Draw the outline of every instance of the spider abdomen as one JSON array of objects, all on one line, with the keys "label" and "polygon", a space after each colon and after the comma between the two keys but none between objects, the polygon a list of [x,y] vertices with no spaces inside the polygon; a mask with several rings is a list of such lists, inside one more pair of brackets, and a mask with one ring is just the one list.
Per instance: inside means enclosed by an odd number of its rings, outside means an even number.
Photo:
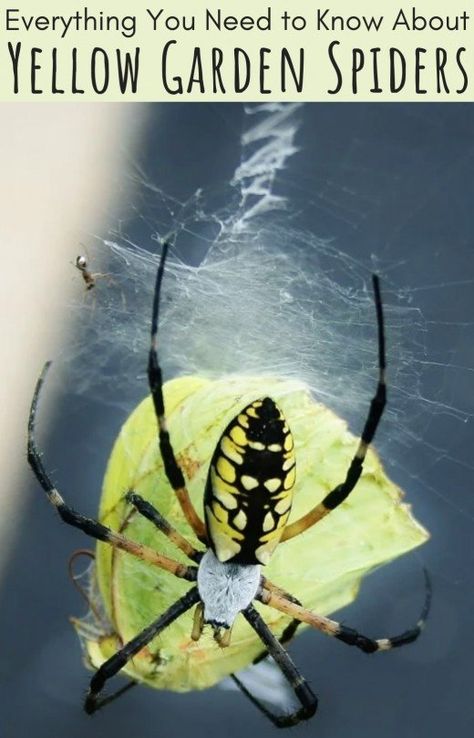
[{"label": "spider abdomen", "polygon": [[228,425],[218,443],[211,461],[204,499],[206,524],[211,545],[220,562],[231,561],[242,564],[267,564],[281,537],[290,514],[295,480],[295,462],[293,437],[281,410],[272,399],[267,397],[255,401],[243,409]]}]

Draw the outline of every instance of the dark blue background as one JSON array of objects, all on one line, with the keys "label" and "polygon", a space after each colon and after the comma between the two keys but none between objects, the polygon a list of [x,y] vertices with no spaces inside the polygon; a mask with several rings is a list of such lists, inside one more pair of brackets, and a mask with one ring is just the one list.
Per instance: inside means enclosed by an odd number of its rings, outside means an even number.
[{"label": "dark blue background", "polygon": [[[473,198],[474,106],[460,105],[343,105],[308,105],[302,113],[303,124],[296,141],[300,149],[275,185],[291,199],[300,227],[337,240],[338,247],[370,265],[374,255],[382,262],[396,264],[392,273],[399,288],[409,287],[427,322],[427,361],[435,363],[423,375],[422,395],[464,409],[468,418],[464,423],[445,413],[427,415],[423,428],[425,443],[407,451],[396,477],[433,537],[421,551],[379,571],[364,584],[359,600],[340,616],[348,623],[376,636],[397,632],[416,619],[422,597],[421,563],[428,565],[434,581],[434,604],[428,627],[417,644],[397,652],[370,657],[309,631],[292,645],[293,657],[320,697],[320,711],[312,721],[299,729],[299,735],[405,738],[464,736],[474,727],[472,661],[473,544],[474,496],[472,463],[473,433],[474,309]],[[92,719],[83,714],[80,704],[90,675],[82,668],[78,643],[66,617],[80,613],[83,606],[67,579],[66,563],[72,550],[89,544],[79,533],[59,523],[34,480],[17,493],[29,497],[24,516],[16,522],[17,534],[1,595],[0,735],[17,738],[69,735],[73,738],[96,736],[153,738],[171,733],[199,737],[224,732],[233,737],[249,731],[269,736],[274,730],[241,695],[217,690],[180,695],[138,688]],[[148,123],[139,158],[150,178],[169,194],[184,200],[197,188],[214,188],[231,177],[241,155],[239,138],[245,117],[239,105],[177,105],[148,106]],[[105,459],[124,416],[104,413],[85,398],[70,397],[57,411],[51,436],[46,446],[46,462],[67,499],[79,510],[95,514]],[[128,225],[135,241],[145,244],[151,235],[139,219]],[[189,239],[184,248],[190,261],[201,259],[204,247]]]}]

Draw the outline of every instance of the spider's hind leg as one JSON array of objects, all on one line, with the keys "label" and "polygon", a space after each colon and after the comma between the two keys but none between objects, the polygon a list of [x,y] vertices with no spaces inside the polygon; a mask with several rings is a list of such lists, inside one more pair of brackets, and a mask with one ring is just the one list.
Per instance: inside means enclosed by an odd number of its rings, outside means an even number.
[{"label": "spider's hind leg", "polygon": [[276,727],[283,728],[293,726],[304,720],[311,718],[317,710],[318,700],[304,678],[297,669],[289,655],[254,607],[250,605],[242,613],[251,626],[264,643],[268,652],[273,658],[288,681],[301,705],[299,709],[289,714],[276,715],[258,700],[250,692],[237,677],[233,676],[234,681],[249,699]]},{"label": "spider's hind leg", "polygon": [[[254,696],[238,676],[230,673],[230,677],[239,689],[257,708],[261,712],[274,724],[278,726],[279,716],[272,713],[270,709],[265,706],[261,700]],[[278,640],[283,647],[290,642],[295,635],[298,628],[302,622],[296,619],[292,619],[286,627]],[[270,655],[269,649],[266,649],[253,660],[252,665],[256,665],[260,663]]]}]

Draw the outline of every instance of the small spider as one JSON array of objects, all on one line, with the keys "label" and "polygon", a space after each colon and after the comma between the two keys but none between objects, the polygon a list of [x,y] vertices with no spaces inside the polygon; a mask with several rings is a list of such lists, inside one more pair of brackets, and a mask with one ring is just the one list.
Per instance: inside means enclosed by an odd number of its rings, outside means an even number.
[{"label": "small spider", "polygon": [[[191,638],[198,641],[205,626],[209,626],[219,647],[229,646],[234,620],[242,615],[257,634],[292,687],[301,705],[292,714],[276,715],[250,693],[237,677],[232,677],[247,697],[278,727],[292,726],[313,716],[317,707],[317,697],[299,672],[283,646],[294,634],[299,623],[305,623],[367,653],[399,647],[415,640],[420,634],[429,610],[431,591],[426,571],[426,598],[420,618],[414,627],[392,638],[372,639],[342,624],[306,609],[300,602],[263,576],[261,570],[269,561],[276,547],[307,530],[344,502],[359,480],[368,448],[374,436],[386,404],[384,319],[378,276],[372,276],[378,329],[378,382],[358,446],[343,480],[304,516],[288,524],[294,492],[296,463],[293,436],[282,411],[270,397],[257,398],[241,410],[223,431],[211,459],[204,494],[204,521],[199,517],[191,501],[182,471],[176,460],[166,423],[161,370],[158,359],[157,340],[160,294],[168,246],[165,242],[158,268],[153,301],[148,369],[149,387],[156,415],[159,446],[166,474],[188,523],[206,550],[198,550],[162,516],[154,506],[133,491],[126,493],[126,500],[191,560],[191,565],[182,564],[124,536],[70,508],[55,488],[44,466],[35,441],[35,417],[40,393],[50,362],[46,364],[36,386],[31,407],[28,430],[28,460],[36,477],[63,521],[80,529],[90,536],[193,583],[188,592],[101,665],[92,678],[84,706],[87,713],[91,714],[115,697],[102,697],[104,684],[122,669],[132,658],[181,615],[195,606]],[[293,618],[280,640],[274,635],[253,604],[254,600]],[[115,694],[122,694],[133,682]]]},{"label": "small spider", "polygon": [[85,285],[87,291],[92,290],[96,285],[96,280],[105,278],[112,282],[111,278],[109,274],[101,273],[93,273],[89,270],[87,258],[83,255],[77,255],[75,262],[75,267],[81,272]]}]

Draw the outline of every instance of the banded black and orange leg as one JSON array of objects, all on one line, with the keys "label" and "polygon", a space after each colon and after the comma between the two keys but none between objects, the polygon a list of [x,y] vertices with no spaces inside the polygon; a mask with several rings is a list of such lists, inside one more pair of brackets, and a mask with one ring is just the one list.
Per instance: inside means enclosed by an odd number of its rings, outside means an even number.
[{"label": "banded black and orange leg", "polygon": [[191,560],[198,564],[204,553],[194,548],[190,542],[176,530],[156,508],[150,503],[139,495],[130,490],[124,498],[133,505],[138,512],[155,525],[156,528],[161,532],[178,548]]},{"label": "banded black and orange leg", "polygon": [[46,471],[37,448],[35,438],[35,420],[39,397],[50,362],[45,365],[37,382],[31,405],[28,426],[28,445],[27,449],[28,461],[35,475],[46,494],[49,501],[53,506],[63,521],[81,530],[89,536],[127,552],[132,555],[188,581],[196,581],[197,569],[193,566],[187,566],[159,554],[152,549],[130,540],[110,529],[94,519],[83,516],[65,503],[63,498],[55,487]]},{"label": "banded black and orange leg", "polygon": [[234,680],[241,690],[256,707],[277,727],[291,727],[313,716],[316,712],[318,701],[316,696],[297,669],[289,655],[258,613],[251,604],[242,613],[264,644],[268,652],[274,659],[292,688],[301,705],[299,709],[289,715],[276,715],[259,700],[255,698],[240,680],[234,676]]},{"label": "banded black and orange leg", "polygon": [[428,572],[424,569],[426,592],[422,611],[416,625],[400,634],[392,637],[377,639],[370,638],[347,626],[323,616],[318,615],[291,601],[276,591],[265,589],[256,597],[263,603],[315,628],[328,635],[336,638],[349,645],[354,646],[367,653],[373,653],[377,651],[385,651],[408,644],[416,640],[422,631],[429,612],[431,601],[431,585]]},{"label": "banded black and orange leg", "polygon": [[100,694],[108,680],[114,676],[125,666],[128,661],[181,615],[199,601],[198,587],[194,587],[172,605],[167,611],[130,641],[100,667],[91,679],[89,690],[84,703],[84,709],[90,715],[131,687],[132,683],[127,685],[112,696],[101,699]]},{"label": "banded black and orange leg", "polygon": [[[300,620],[293,618],[285,628],[279,639],[280,645],[286,645],[293,639],[299,626],[302,624]],[[263,588],[267,588],[280,594],[290,601],[301,606],[301,602],[297,599],[272,583],[264,577],[262,577],[261,585]],[[252,663],[254,665],[259,663],[269,655],[267,650],[265,650],[254,659]]]},{"label": "banded black and orange leg", "polygon": [[203,522],[198,516],[190,499],[182,471],[177,463],[171,443],[166,423],[162,382],[162,373],[158,358],[158,345],[157,336],[161,287],[169,244],[165,242],[163,248],[157,273],[154,293],[151,329],[151,340],[148,365],[148,381],[157,419],[159,434],[159,446],[166,475],[177,497],[187,521],[201,542],[207,543],[206,529]]},{"label": "banded black and orange leg", "polygon": [[385,372],[386,366],[384,321],[379,279],[377,275],[372,276],[378,331],[378,362],[379,368],[377,389],[371,401],[369,412],[362,432],[357,450],[351,462],[344,481],[328,493],[323,500],[305,515],[286,527],[281,540],[286,541],[303,532],[323,518],[342,503],[354,489],[361,475],[364,462],[369,445],[373,439],[384,410],[386,403],[386,393]]}]

